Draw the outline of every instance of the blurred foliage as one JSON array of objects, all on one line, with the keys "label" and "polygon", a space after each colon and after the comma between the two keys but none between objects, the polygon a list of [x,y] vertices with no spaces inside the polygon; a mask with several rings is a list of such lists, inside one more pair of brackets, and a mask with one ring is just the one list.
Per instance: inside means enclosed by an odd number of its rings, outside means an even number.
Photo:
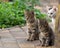
[{"label": "blurred foliage", "polygon": [[[12,27],[13,26],[17,25],[24,26],[26,22],[25,19],[24,14],[24,10],[28,9],[26,8],[31,9],[28,5],[27,7],[28,3],[27,5],[28,1],[27,3],[28,0],[15,0],[12,2],[0,2],[0,28]],[[41,13],[39,10],[35,9],[35,13],[37,18],[45,18],[46,15]],[[35,3],[35,1],[33,1],[34,3]],[[30,3],[30,0],[29,1]],[[33,0],[31,0],[31,1],[32,1]],[[34,4],[34,5],[35,5],[35,4]]]},{"label": "blurred foliage", "polygon": [[37,9],[33,10],[35,11],[36,18],[41,19],[39,18],[46,19],[47,15],[40,12],[41,11]]},{"label": "blurred foliage", "polygon": [[49,22],[52,22],[51,18],[48,17],[47,14],[41,13],[40,10],[36,9],[34,10],[35,12],[36,18],[38,19],[42,18],[40,19],[45,19]]},{"label": "blurred foliage", "polygon": [[1,2],[0,5],[0,28],[1,28],[9,27],[17,25],[21,25],[25,24],[24,13],[25,6],[22,4],[23,5],[18,4],[21,2],[16,2],[18,1],[14,2]]}]

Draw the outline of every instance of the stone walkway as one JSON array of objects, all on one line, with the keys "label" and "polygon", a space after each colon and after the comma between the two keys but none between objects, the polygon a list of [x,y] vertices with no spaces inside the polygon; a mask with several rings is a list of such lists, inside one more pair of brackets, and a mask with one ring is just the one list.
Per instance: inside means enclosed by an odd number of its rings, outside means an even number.
[{"label": "stone walkway", "polygon": [[[2,29],[0,30],[0,48],[57,48],[53,46],[53,47],[41,47],[41,46],[38,46],[39,43],[39,41],[33,41],[33,42],[29,42],[25,40],[27,39],[27,35],[26,32],[23,32],[26,31],[26,27],[23,28],[23,30],[20,28],[18,27],[9,28],[9,29]],[[23,30],[25,30],[23,31]]]}]

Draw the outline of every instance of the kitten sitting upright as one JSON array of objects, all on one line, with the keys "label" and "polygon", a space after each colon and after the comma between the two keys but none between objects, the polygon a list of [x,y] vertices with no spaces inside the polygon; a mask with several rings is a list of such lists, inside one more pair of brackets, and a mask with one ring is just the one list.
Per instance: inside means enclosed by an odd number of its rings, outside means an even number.
[{"label": "kitten sitting upright", "polygon": [[41,45],[42,46],[47,46],[54,45],[54,38],[55,40],[54,34],[48,23],[46,19],[40,19],[39,22],[39,29],[40,33],[39,37]]},{"label": "kitten sitting upright", "polygon": [[30,41],[38,40],[39,38],[38,26],[38,22],[35,17],[34,15],[34,11],[32,11],[26,10],[25,13],[26,21],[28,28],[28,35],[29,33],[28,37],[29,36],[27,40]]},{"label": "kitten sitting upright", "polygon": [[55,22],[56,14],[58,10],[58,8],[56,6],[50,7],[47,6],[47,14],[48,16],[52,21],[53,28],[55,28]]}]

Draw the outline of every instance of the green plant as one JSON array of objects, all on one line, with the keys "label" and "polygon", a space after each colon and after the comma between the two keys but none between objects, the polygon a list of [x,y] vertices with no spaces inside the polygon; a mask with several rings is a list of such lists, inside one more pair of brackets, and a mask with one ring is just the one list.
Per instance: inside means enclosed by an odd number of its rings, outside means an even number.
[{"label": "green plant", "polygon": [[[1,2],[0,5],[0,28],[11,27],[11,26],[20,25],[20,26],[25,24],[24,14],[24,10],[25,8],[23,4],[22,5],[18,4],[21,2],[16,2],[18,1],[14,2]],[[22,8],[22,6],[23,6],[23,7]]]},{"label": "green plant", "polygon": [[[14,2],[19,2],[19,6],[20,5],[24,5],[25,9],[32,10],[34,10],[34,6],[39,5],[40,5],[40,0],[14,0]],[[24,6],[20,6],[22,7]]]},{"label": "green plant", "polygon": [[41,11],[37,9],[33,10],[35,11],[36,17],[36,18],[40,19],[41,17],[43,19],[47,17],[47,15],[40,12]]},{"label": "green plant", "polygon": [[26,4],[26,9],[33,10],[34,10],[34,6],[39,5],[40,5],[40,0],[26,0],[25,6]]},{"label": "green plant", "polygon": [[[39,10],[34,9],[34,7],[35,5],[37,5],[37,1],[36,4],[35,4],[35,1],[33,0],[33,3],[32,0],[30,0],[28,1],[28,0],[14,0],[13,2],[2,2],[0,3],[0,28],[6,28],[6,27],[11,27],[16,25],[24,26],[26,22],[25,20],[25,17],[24,17],[24,12],[26,9],[29,9],[29,10],[34,10],[35,13],[37,18],[43,18],[45,16],[45,14],[43,14]],[[31,7],[30,5],[30,1],[31,1],[34,6]],[[29,4],[29,7],[28,4]],[[29,3],[28,3],[29,2]],[[28,3],[28,4],[27,3]]]}]

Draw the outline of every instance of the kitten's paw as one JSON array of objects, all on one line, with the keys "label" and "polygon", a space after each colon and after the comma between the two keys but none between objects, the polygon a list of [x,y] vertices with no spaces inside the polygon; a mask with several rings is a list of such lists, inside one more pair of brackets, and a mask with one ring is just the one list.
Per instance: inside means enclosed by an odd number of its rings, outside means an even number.
[{"label": "kitten's paw", "polygon": [[39,40],[39,38],[35,38],[37,39],[33,39],[35,40]]},{"label": "kitten's paw", "polygon": [[45,47],[48,47],[50,45],[46,44]]},{"label": "kitten's paw", "polygon": [[27,39],[27,41],[30,41],[30,39]]},{"label": "kitten's paw", "polygon": [[40,46],[44,47],[44,44],[43,44]]},{"label": "kitten's paw", "polygon": [[27,39],[27,41],[35,41],[32,39]]},{"label": "kitten's paw", "polygon": [[30,39],[30,41],[34,41],[34,39]]},{"label": "kitten's paw", "polygon": [[34,40],[39,40],[39,38],[35,38]]},{"label": "kitten's paw", "polygon": [[41,40],[39,46],[43,46],[42,47],[45,45],[41,43]]}]

